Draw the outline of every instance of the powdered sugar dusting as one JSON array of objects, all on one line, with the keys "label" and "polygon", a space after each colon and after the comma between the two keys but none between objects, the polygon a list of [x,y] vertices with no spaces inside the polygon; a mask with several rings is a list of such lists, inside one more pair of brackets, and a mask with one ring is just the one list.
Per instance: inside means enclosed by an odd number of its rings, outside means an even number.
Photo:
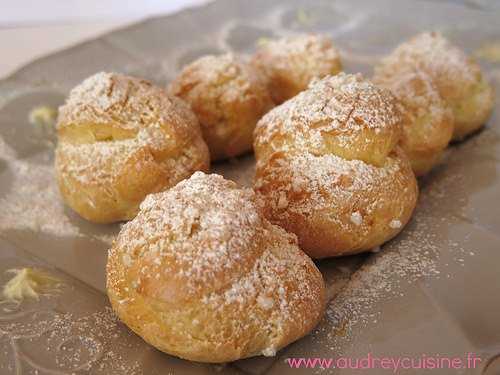
[{"label": "powdered sugar dusting", "polygon": [[376,76],[372,79],[377,83],[391,90],[403,103],[407,109],[415,116],[420,117],[430,113],[435,118],[440,118],[451,115],[451,111],[441,97],[437,89],[432,80],[431,76],[423,71],[416,70],[409,67],[406,69],[402,69],[395,74],[390,76],[385,75],[381,76]]},{"label": "powdered sugar dusting", "polygon": [[303,34],[274,40],[269,40],[260,44],[252,60],[253,64],[260,70],[267,79],[269,90],[276,103],[280,103],[306,88],[313,78],[322,78],[330,74],[336,74],[341,70],[340,55],[328,36],[319,34]]},{"label": "powdered sugar dusting", "polygon": [[[139,130],[136,137],[130,139],[118,140],[111,142],[102,142],[79,144],[60,142],[57,152],[64,161],[57,163],[57,167],[63,179],[69,176],[83,185],[102,185],[116,183],[116,179],[126,171],[128,161],[134,159],[137,170],[143,169],[143,164],[154,162],[154,156],[144,150],[161,150],[169,147],[170,141],[166,138],[159,125],[153,125],[147,128]],[[193,146],[187,146],[184,154],[175,159],[167,159],[163,161],[165,165],[171,172],[168,178],[172,181],[178,181],[189,174],[192,167],[189,160],[189,153],[196,150],[190,150]],[[144,160],[138,155],[144,154]]]},{"label": "powdered sugar dusting", "polygon": [[[362,191],[370,192],[382,185],[388,189],[392,187],[384,182],[389,181],[391,176],[396,175],[402,166],[398,163],[390,163],[385,169],[372,166],[359,160],[348,160],[332,155],[315,156],[309,153],[303,153],[282,159],[274,160],[274,164],[263,167],[264,173],[258,173],[256,181],[257,191],[265,184],[275,181],[289,181],[286,183],[273,185],[272,191],[266,191],[266,200],[274,209],[274,216],[286,220],[287,215],[300,214],[306,215],[316,210],[331,209],[339,205],[346,205],[356,199],[357,206],[363,207],[364,213],[369,213],[380,205],[376,197],[372,197],[367,201],[359,201],[363,196]],[[364,222],[361,212],[355,211],[349,214],[349,221],[358,227]],[[300,191],[304,199],[294,199],[290,202],[286,200],[288,194],[294,197],[300,197]],[[331,220],[337,220],[333,216]]]},{"label": "powdered sugar dusting", "polygon": [[[202,57],[184,68],[179,77],[170,84],[169,92],[186,100],[191,103],[195,102],[195,107],[211,107],[212,116],[226,116],[229,109],[220,104],[238,101],[242,102],[250,100],[260,104],[255,108],[260,111],[266,110],[272,105],[261,76],[241,58],[231,52],[221,55],[209,55]],[[229,130],[220,127],[216,127],[213,121],[201,121],[204,126],[210,126],[219,131]],[[211,117],[204,113],[198,113],[203,119]],[[199,103],[203,101],[207,101],[203,106]],[[221,122],[225,118],[220,118],[216,120]]]},{"label": "powdered sugar dusting", "polygon": [[436,79],[441,90],[448,92],[448,95],[460,95],[457,93],[449,92],[449,90],[456,89],[461,92],[470,88],[470,86],[476,84],[478,79],[481,75],[479,66],[473,62],[463,51],[452,44],[441,34],[437,32],[425,32],[414,37],[407,42],[402,44],[393,51],[390,55],[383,59],[380,66],[376,67],[376,75],[392,75],[394,71],[411,68],[422,70]]},{"label": "powdered sugar dusting", "polygon": [[[297,58],[309,57],[318,64],[318,70],[326,75],[332,73],[330,72],[332,62],[338,63],[340,56],[338,52],[334,47],[330,39],[327,35],[317,34],[302,34],[300,35],[286,37],[274,40],[266,40],[259,44],[261,48],[275,55],[276,60],[272,60],[277,64],[276,68],[281,69],[286,68],[290,62],[297,62],[293,60]],[[307,66],[309,72],[314,71],[311,66]]]},{"label": "powdered sugar dusting", "polygon": [[426,172],[429,167],[417,167],[422,155],[432,161],[447,147],[454,131],[454,118],[451,108],[442,98],[432,77],[425,72],[409,65],[404,64],[398,71],[394,69],[377,74],[373,78],[374,82],[392,91],[400,102],[401,113],[403,117],[403,132],[400,144],[411,159],[416,173],[420,175]]},{"label": "powdered sugar dusting", "polygon": [[[352,276],[350,281],[337,297],[330,304],[327,309],[327,318],[335,329],[330,332],[324,332],[327,337],[326,345],[332,350],[337,350],[353,340],[353,328],[376,323],[379,318],[377,304],[388,298],[397,298],[401,296],[403,283],[413,283],[421,279],[441,277],[442,269],[436,262],[442,249],[442,239],[439,234],[430,230],[430,223],[425,210],[420,210],[413,218],[412,230],[406,232],[383,250],[371,256],[369,260]],[[453,250],[463,254],[464,250],[447,240]]]},{"label": "powdered sugar dusting", "polygon": [[[13,230],[30,230],[60,237],[84,236],[79,226],[68,217],[64,203],[61,198],[56,181],[54,168],[51,163],[51,155],[47,152],[37,157],[45,162],[35,164],[28,160],[18,159],[13,150],[0,137],[0,154],[7,162],[7,170],[11,173],[10,186],[5,196],[0,198],[1,213],[0,218],[0,230],[4,231]],[[115,234],[96,233],[90,235],[91,237],[110,244]]]},{"label": "powdered sugar dusting", "polygon": [[[268,311],[273,310],[273,323],[268,325],[270,330],[272,324],[277,325],[279,330],[287,329],[286,325],[291,323],[299,326],[304,323],[300,321],[305,318],[299,307],[305,300],[318,297],[317,292],[311,288],[311,277],[305,269],[305,257],[301,259],[297,255],[295,246],[285,242],[280,244],[272,242],[270,247],[264,251],[255,263],[252,269],[222,293],[212,293],[204,299],[204,303],[212,309],[221,309],[230,304],[236,303],[244,306],[256,301],[259,308]],[[266,228],[270,231],[266,234],[271,238],[282,235],[284,232],[273,226]],[[286,286],[292,276],[297,283],[297,289]]]},{"label": "powdered sugar dusting", "polygon": [[390,228],[396,229],[401,228],[402,224],[400,220],[393,219],[389,224]]},{"label": "powdered sugar dusting", "polygon": [[[296,237],[273,225],[263,218],[252,189],[240,189],[236,184],[217,175],[207,175],[201,172],[197,172],[188,179],[181,182],[168,191],[148,196],[141,205],[139,213],[135,219],[124,225],[109,254],[112,265],[117,259],[124,268],[122,273],[119,267],[108,266],[108,289],[118,294],[126,291],[119,303],[125,310],[134,297],[130,289],[154,298],[172,303],[188,299],[193,302],[205,304],[207,310],[222,315],[229,309],[237,309],[241,315],[234,329],[243,332],[248,329],[257,329],[268,334],[269,338],[264,349],[268,354],[278,349],[292,327],[300,332],[317,319],[322,303],[321,276],[307,256],[298,249]],[[121,287],[125,280],[131,277],[132,281]],[[152,289],[148,287],[152,283],[156,286]]]},{"label": "powdered sugar dusting", "polygon": [[[65,104],[61,107],[58,122],[59,142],[56,154],[56,166],[60,179],[75,181],[82,186],[99,186],[103,194],[113,189],[127,172],[127,168],[136,168],[138,172],[150,165],[155,165],[157,170],[167,171],[164,185],[169,187],[190,174],[193,169],[202,167],[204,154],[208,158],[207,150],[201,139],[201,134],[195,116],[181,100],[167,95],[165,91],[146,81],[112,73],[98,73],[83,82],[72,90]],[[66,183],[66,187],[75,187],[76,183]]]},{"label": "powdered sugar dusting", "polygon": [[0,229],[4,230],[13,229],[29,229],[61,236],[79,235],[79,229],[72,224],[64,213],[64,206],[60,198],[58,189],[55,180],[53,165],[33,165],[28,162],[16,159],[13,152],[0,137],[0,154],[8,160],[8,167],[12,172],[11,188],[6,195],[0,199],[0,205],[2,209],[2,215],[0,215]]},{"label": "powdered sugar dusting", "polygon": [[389,91],[378,88],[360,75],[350,75],[341,73],[335,76],[329,76],[321,80],[312,82],[308,89],[267,113],[258,123],[255,132],[255,146],[258,159],[259,151],[265,147],[270,147],[274,150],[289,151],[290,148],[301,150],[308,150],[313,153],[328,152],[330,147],[326,135],[332,135],[339,146],[346,149],[359,147],[361,132],[369,132],[374,139],[363,138],[364,142],[373,142],[381,137],[387,138],[391,144],[391,138],[399,138],[399,126],[400,118],[396,109],[395,99]]},{"label": "powdered sugar dusting", "polygon": [[358,226],[362,224],[363,220],[362,215],[357,211],[356,211],[352,213],[350,218],[351,222]]},{"label": "powdered sugar dusting", "polygon": [[[250,190],[238,190],[235,184],[224,180],[221,176],[211,175],[208,179],[202,172],[197,172],[188,180],[183,181],[169,191],[148,196],[140,206],[140,212],[136,219],[124,225],[115,245],[126,253],[138,257],[137,249],[141,249],[141,253],[148,253],[156,257],[168,259],[172,257],[181,269],[182,274],[190,288],[198,288],[214,276],[214,272],[223,272],[237,268],[249,257],[241,252],[249,250],[247,245],[257,235],[255,228],[261,226],[261,220],[252,203]],[[175,233],[175,240],[169,240],[164,233]],[[200,249],[199,242],[203,239],[205,246]]]},{"label": "powdered sugar dusting", "polygon": [[183,123],[182,117],[193,116],[178,100],[167,95],[165,91],[146,80],[138,79],[115,73],[108,73],[102,72],[89,77],[71,91],[65,104],[59,108],[58,128],[62,129],[76,125],[97,124],[113,124],[123,130],[131,132],[125,134],[130,134],[143,128],[148,124],[177,123]]},{"label": "powdered sugar dusting", "polygon": [[[128,335],[109,307],[87,315],[77,316],[72,313],[61,313],[49,310],[22,311],[16,312],[11,316],[26,317],[32,315],[30,319],[37,319],[33,322],[23,322],[27,319],[11,319],[8,314],[1,319],[0,332],[5,337],[10,338],[10,344],[13,350],[15,370],[20,373],[28,372],[36,374],[49,372],[57,374],[87,372],[109,374],[125,374],[136,375],[143,373],[140,363],[124,357],[123,353],[136,350],[139,346],[139,341],[124,343]],[[36,362],[24,346],[28,347],[38,345],[37,351],[52,354],[49,362]]]}]

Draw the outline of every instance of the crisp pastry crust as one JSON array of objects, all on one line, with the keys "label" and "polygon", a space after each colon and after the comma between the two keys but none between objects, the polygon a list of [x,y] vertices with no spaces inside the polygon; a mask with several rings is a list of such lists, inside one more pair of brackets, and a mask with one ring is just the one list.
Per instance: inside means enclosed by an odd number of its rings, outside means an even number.
[{"label": "crisp pastry crust", "polygon": [[453,112],[455,124],[453,139],[458,141],[481,127],[488,119],[492,111],[494,99],[493,89],[483,76],[479,65],[462,51],[451,43],[439,33],[433,32],[427,32],[418,35],[397,47],[389,56],[384,59],[375,70],[377,77],[399,75],[401,70],[411,68],[415,70],[421,70],[430,76],[440,95],[449,106]]},{"label": "crisp pastry crust", "polygon": [[127,220],[135,216],[140,203],[148,193],[161,191],[174,185],[197,170],[207,170],[209,166],[209,156],[207,147],[203,140],[196,117],[185,103],[146,81],[114,73],[98,73],[83,82],[72,90],[65,104],[60,108],[57,126],[58,138],[55,164],[58,183],[63,197],[68,205],[87,220],[103,223]]},{"label": "crisp pastry crust", "polygon": [[352,254],[371,249],[382,244],[399,233],[409,220],[416,203],[418,191],[409,163],[400,150],[397,149],[387,157],[384,167],[377,167],[359,160],[347,160],[332,154],[316,155],[309,153],[286,154],[282,152],[275,153],[269,162],[257,168],[255,188],[264,201],[265,215],[275,223],[298,236],[300,246],[310,257],[319,258]]},{"label": "crisp pastry crust", "polygon": [[380,245],[396,235],[409,220],[417,201],[418,191],[416,180],[407,157],[397,145],[401,135],[401,121],[395,97],[387,90],[377,87],[361,77],[342,73],[311,84],[310,88],[273,110],[260,121],[255,131],[255,145],[257,164],[254,188],[261,200],[266,217],[272,222],[281,226],[297,235],[302,249],[309,255],[315,258],[344,255],[364,251]]},{"label": "crisp pastry crust", "polygon": [[454,129],[454,119],[453,114],[449,106],[441,97],[431,77],[424,71],[410,69],[405,70],[401,69],[397,73],[390,76],[381,76],[375,75],[373,79],[375,83],[392,91],[399,100],[401,105],[401,113],[403,118],[402,135],[400,144],[410,161],[414,173],[418,176],[422,176],[431,170],[441,159],[443,153],[452,137]]},{"label": "crisp pastry crust", "polygon": [[107,269],[107,290],[113,308],[122,321],[146,341],[164,352],[190,360],[206,362],[225,362],[261,354],[273,355],[277,350],[308,333],[323,315],[325,304],[325,290],[322,276],[311,260],[298,248],[295,236],[268,222],[261,213],[251,190],[238,188],[236,184],[221,177],[198,172],[168,191],[148,196],[141,205],[141,210],[135,219],[124,225],[109,253]]},{"label": "crisp pastry crust", "polygon": [[263,72],[266,78],[270,93],[275,103],[280,104],[307,88],[313,78],[321,78],[339,73],[342,68],[339,53],[328,36],[319,34],[305,34],[296,36],[266,41],[259,46],[252,60],[253,65]]},{"label": "crisp pastry crust", "polygon": [[342,73],[311,83],[310,88],[272,110],[261,119],[256,127],[254,135],[254,148],[257,160],[261,161],[267,158],[275,151],[306,151],[317,155],[331,153],[348,160],[358,159],[370,164],[383,165],[387,156],[395,147],[401,136],[401,120],[394,96],[388,90],[380,89],[365,79],[360,74],[354,75]]},{"label": "crisp pastry crust", "polygon": [[203,57],[185,67],[180,74],[169,86],[170,93],[179,97],[188,102],[200,121],[204,139],[208,145],[212,160],[219,160],[237,156],[252,149],[252,134],[258,120],[274,105],[268,92],[264,80],[257,70],[233,54],[225,54],[217,56],[212,55]]}]

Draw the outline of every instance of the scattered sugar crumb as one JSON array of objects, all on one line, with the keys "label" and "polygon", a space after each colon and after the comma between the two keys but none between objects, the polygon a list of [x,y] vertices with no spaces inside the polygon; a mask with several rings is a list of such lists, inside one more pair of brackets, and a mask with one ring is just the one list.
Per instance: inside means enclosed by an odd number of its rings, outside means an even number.
[{"label": "scattered sugar crumb", "polygon": [[358,226],[360,226],[363,222],[363,218],[361,214],[357,211],[352,213],[350,218],[351,222]]},{"label": "scattered sugar crumb", "polygon": [[262,355],[268,357],[274,357],[276,354],[276,350],[273,348],[267,348],[262,351]]},{"label": "scattered sugar crumb", "polygon": [[400,220],[394,219],[389,223],[389,226],[390,228],[395,229],[401,228],[402,224]]},{"label": "scattered sugar crumb", "polygon": [[259,295],[257,299],[259,306],[266,310],[271,309],[274,305],[273,299],[260,295]]}]

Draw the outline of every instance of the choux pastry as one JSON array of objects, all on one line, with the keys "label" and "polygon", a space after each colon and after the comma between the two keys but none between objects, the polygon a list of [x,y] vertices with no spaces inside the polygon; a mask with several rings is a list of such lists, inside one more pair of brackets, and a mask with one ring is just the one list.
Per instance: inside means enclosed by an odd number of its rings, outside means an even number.
[{"label": "choux pastry", "polygon": [[198,170],[207,170],[209,166],[209,153],[201,133],[196,117],[185,103],[146,81],[114,73],[98,73],[84,81],[71,91],[65,104],[60,108],[57,126],[58,140],[55,163],[57,180],[63,197],[67,204],[85,219],[95,222],[104,223],[132,219],[137,212],[140,202],[150,193],[161,191],[174,185]]},{"label": "choux pastry", "polygon": [[325,291],[322,276],[312,261],[299,249],[295,236],[272,224],[263,217],[251,189],[242,189],[220,176],[197,172],[188,179],[181,182],[168,191],[150,195],[144,201],[136,218],[124,225],[109,253],[107,268],[107,290],[113,308],[121,320],[146,341],[160,350],[185,359],[204,362],[225,362],[262,354],[273,355],[277,350],[308,333],[323,315],[325,304]]},{"label": "choux pastry", "polygon": [[265,76],[272,97],[276,104],[280,104],[304,90],[313,78],[322,78],[328,75],[335,75],[342,70],[339,53],[328,36],[319,34],[305,34],[274,40],[265,41],[259,45],[252,62]]},{"label": "choux pastry", "polygon": [[440,95],[449,106],[453,112],[455,122],[453,140],[460,140],[478,129],[486,122],[490,115],[493,107],[494,95],[493,89],[483,76],[479,65],[462,51],[451,43],[439,33],[433,32],[426,32],[418,35],[396,48],[389,56],[384,59],[375,70],[377,77],[399,75],[399,70],[411,68],[415,70],[421,70],[430,76]]},{"label": "choux pastry", "polygon": [[387,90],[381,89],[363,79],[361,75],[353,75],[341,73],[312,83],[309,89],[272,110],[261,119],[255,129],[254,149],[257,161],[262,161],[278,150],[289,152],[307,151],[317,155],[332,153],[347,160],[357,159],[376,166],[384,166],[387,156],[395,147],[401,136],[401,120],[394,96]]},{"label": "choux pastry", "polygon": [[309,88],[271,111],[259,121],[255,133],[255,147],[257,163],[254,187],[261,201],[266,217],[272,222],[297,235],[300,247],[311,257],[318,258],[351,254],[371,249],[382,244],[398,234],[409,220],[417,201],[418,191],[416,180],[407,157],[397,144],[401,136],[401,121],[395,97],[387,90],[375,86],[358,75],[348,75],[342,73],[312,83]]},{"label": "choux pastry", "polygon": [[208,145],[212,160],[218,160],[234,157],[252,150],[252,134],[258,120],[274,105],[268,92],[263,78],[257,70],[233,54],[226,54],[217,56],[212,55],[203,57],[186,66],[175,80],[169,86],[170,93],[187,101],[199,119],[204,138]]},{"label": "choux pastry", "polygon": [[422,176],[431,170],[440,160],[453,134],[454,128],[454,121],[453,114],[447,103],[442,99],[428,74],[422,71],[410,69],[406,70],[400,69],[397,74],[389,76],[374,76],[373,81],[377,84],[390,90],[399,99],[401,106],[402,124],[402,136],[400,144],[410,161],[414,173],[418,176]]}]

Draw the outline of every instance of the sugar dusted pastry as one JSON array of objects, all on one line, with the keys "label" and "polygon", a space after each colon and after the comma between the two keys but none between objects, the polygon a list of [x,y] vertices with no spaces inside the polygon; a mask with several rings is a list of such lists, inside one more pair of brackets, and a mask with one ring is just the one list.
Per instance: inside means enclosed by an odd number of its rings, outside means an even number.
[{"label": "sugar dusted pastry", "polygon": [[406,70],[400,69],[397,74],[377,76],[372,79],[375,83],[391,90],[401,103],[401,112],[403,120],[401,146],[410,160],[413,171],[418,176],[423,175],[432,169],[440,160],[443,153],[452,137],[454,129],[454,119],[453,114],[449,106],[441,97],[430,76],[423,71],[410,69]]},{"label": "sugar dusted pastry", "polygon": [[401,136],[401,121],[394,96],[387,90],[381,89],[363,79],[361,75],[354,75],[341,73],[312,83],[309,89],[272,110],[259,121],[255,130],[254,148],[257,160],[262,161],[275,151],[297,152],[306,151],[317,155],[331,153],[348,160],[356,159],[378,166],[383,166],[389,153],[395,148]]},{"label": "sugar dusted pastry", "polygon": [[493,89],[483,76],[479,65],[462,51],[451,43],[439,33],[433,32],[419,34],[399,46],[387,57],[381,63],[376,69],[377,77],[399,75],[401,69],[406,70],[410,68],[421,70],[430,76],[439,93],[452,110],[455,119],[454,140],[459,140],[478,129],[486,122],[490,115],[493,107],[494,95]]},{"label": "sugar dusted pastry", "polygon": [[401,136],[401,122],[396,100],[389,91],[377,87],[359,76],[340,73],[336,76],[330,76],[311,84],[309,88],[270,112],[258,123],[255,134],[255,148],[257,163],[255,190],[262,201],[266,217],[272,222],[297,235],[300,247],[311,257],[320,258],[356,253],[368,250],[380,245],[398,234],[408,221],[416,204],[418,192],[416,180],[407,157],[397,144]]},{"label": "sugar dusted pastry", "polygon": [[66,203],[85,219],[95,222],[105,223],[132,219],[137,212],[140,203],[147,194],[161,191],[174,185],[198,170],[207,170],[209,166],[209,154],[201,133],[196,117],[185,103],[146,81],[114,73],[98,73],[84,81],[72,90],[65,104],[60,108],[57,126],[58,138],[55,163],[57,179],[61,193]]},{"label": "sugar dusted pastry", "polygon": [[262,354],[267,356],[308,333],[323,315],[325,304],[325,291],[322,277],[312,261],[298,248],[295,236],[272,224],[262,216],[251,189],[242,189],[220,176],[198,172],[168,191],[148,196],[135,219],[124,225],[109,254],[107,269],[107,290],[113,308],[122,321],[146,341],[160,350],[185,359],[204,362],[225,362]]},{"label": "sugar dusted pastry", "polygon": [[270,93],[275,103],[279,104],[294,96],[305,89],[313,78],[322,78],[328,75],[334,75],[341,71],[341,65],[339,53],[328,36],[319,34],[304,34],[296,36],[266,41],[259,46],[252,60],[254,65],[263,72],[267,80]]},{"label": "sugar dusted pastry", "polygon": [[263,79],[257,70],[233,54],[226,54],[217,56],[212,55],[203,57],[185,67],[180,74],[171,84],[169,89],[172,94],[180,97],[188,102],[200,121],[204,139],[208,145],[212,160],[218,160],[237,156],[251,150],[252,146],[252,136],[256,123],[268,110],[272,108],[273,104]]}]

